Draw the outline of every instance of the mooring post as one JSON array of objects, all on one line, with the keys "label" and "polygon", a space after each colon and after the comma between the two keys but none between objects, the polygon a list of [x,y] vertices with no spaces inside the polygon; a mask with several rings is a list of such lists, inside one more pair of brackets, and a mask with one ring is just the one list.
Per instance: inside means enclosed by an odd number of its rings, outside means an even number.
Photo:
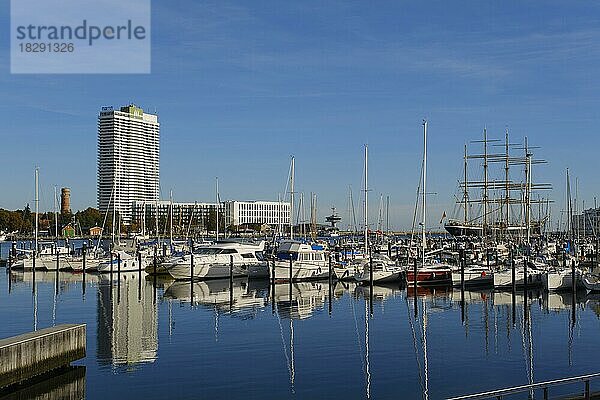
[{"label": "mooring post", "polygon": [[548,388],[546,387],[544,387],[543,392],[543,398],[544,400],[548,400]]},{"label": "mooring post", "polygon": [[399,265],[399,247],[397,243],[395,248],[396,256],[396,262],[395,264],[397,268]]},{"label": "mooring post", "polygon": [[461,291],[461,299],[460,303],[461,309],[461,322],[464,323],[465,317],[465,285],[464,272],[466,261],[466,257],[465,250],[461,249],[459,253],[461,273],[461,281],[460,285]]},{"label": "mooring post", "polygon": [[110,258],[110,277],[112,283],[113,265],[114,261],[114,257],[112,249],[112,245],[109,246]]},{"label": "mooring post", "polygon": [[328,276],[329,284],[331,287],[332,281],[332,256],[330,252],[328,262]]},{"label": "mooring post", "polygon": [[524,289],[525,297],[527,297],[528,283],[528,275],[527,271],[528,267],[529,256],[525,256],[524,263],[523,275],[524,285]]},{"label": "mooring post", "polygon": [[332,306],[333,288],[333,284],[331,279],[330,279],[328,287],[328,312],[330,317],[332,314]]},{"label": "mooring post", "polygon": [[234,260],[233,255],[230,255],[230,263],[229,284],[229,297],[230,313],[232,313],[233,303],[233,270]]},{"label": "mooring post", "polygon": [[142,256],[141,251],[139,245],[138,246],[137,254],[138,270],[138,302],[141,302],[142,296],[142,285],[141,268]]},{"label": "mooring post", "polygon": [[193,286],[194,282],[193,280],[194,276],[194,240],[190,238],[190,306],[193,307],[194,301],[194,290]]},{"label": "mooring post", "polygon": [[154,247],[153,262],[153,272],[154,270],[153,277],[153,304],[156,304],[157,292],[157,276],[156,272],[157,264],[157,249],[156,245],[152,247]]},{"label": "mooring post", "polygon": [[86,286],[86,243],[83,243],[82,248],[82,292],[83,296],[85,296]]},{"label": "mooring post", "polygon": [[[117,253],[117,271],[119,278],[120,276],[121,270],[121,257],[120,253]],[[120,277],[119,279],[120,282]]]},{"label": "mooring post", "polygon": [[372,292],[373,282],[373,266],[372,249],[373,248],[369,247],[369,284],[371,289],[370,292]]},{"label": "mooring post", "polygon": [[390,259],[392,255],[391,245],[391,242],[388,242],[387,245],[387,254]]},{"label": "mooring post", "polygon": [[415,296],[416,296],[417,278],[417,260],[415,257],[413,264],[413,283],[415,290]]},{"label": "mooring post", "polygon": [[290,315],[291,317],[292,309],[292,280],[293,272],[292,274],[293,265],[293,261],[292,254],[290,254],[290,258],[289,275],[289,301],[290,311]]},{"label": "mooring post", "polygon": [[58,285],[59,277],[60,261],[59,257],[60,251],[57,244],[56,253],[56,279],[57,283],[56,288],[56,292],[58,295]]},{"label": "mooring post", "polygon": [[190,280],[193,281],[194,275],[194,242],[192,238],[190,241]]},{"label": "mooring post", "polygon": [[272,260],[271,279],[271,287],[270,285],[271,291],[271,302],[272,314],[276,313],[275,312],[275,259]]},{"label": "mooring post", "polygon": [[515,262],[513,254],[513,250],[511,248],[510,253],[510,260],[512,276],[512,292],[515,293],[516,291],[516,273]]},{"label": "mooring post", "polygon": [[8,291],[9,295],[11,293],[12,285],[12,279],[11,268],[12,258],[11,260],[12,254],[12,248],[10,252],[9,250],[8,259],[8,277],[7,275],[8,283]]},{"label": "mooring post", "polygon": [[35,291],[35,281],[36,263],[36,256],[37,251],[35,250],[33,250],[32,255],[33,253],[32,266],[32,289],[34,293]]},{"label": "mooring post", "polygon": [[[597,269],[598,267],[598,252],[600,245],[600,239],[596,239],[596,253],[595,251],[594,256],[596,263],[595,261],[596,267]],[[594,270],[594,266],[592,264],[592,271]]]},{"label": "mooring post", "polygon": [[461,278],[460,285],[462,291],[464,292],[465,286],[465,280],[464,276],[466,260],[465,250],[461,248],[460,253],[460,258]]},{"label": "mooring post", "polygon": [[163,249],[162,253],[163,257],[166,257],[166,243],[163,243]]},{"label": "mooring post", "polygon": [[577,297],[576,288],[576,273],[575,260],[572,260],[571,272],[572,286],[572,308],[571,306],[572,317],[571,321],[573,325],[574,326],[576,319],[576,295]]},{"label": "mooring post", "polygon": [[575,260],[572,261],[571,270],[572,288],[573,297],[575,300],[576,288],[576,269]]}]

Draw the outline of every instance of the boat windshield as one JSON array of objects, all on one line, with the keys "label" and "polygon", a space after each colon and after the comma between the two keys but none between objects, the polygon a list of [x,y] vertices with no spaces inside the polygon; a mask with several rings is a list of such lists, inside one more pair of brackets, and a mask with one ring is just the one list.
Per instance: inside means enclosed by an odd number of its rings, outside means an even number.
[{"label": "boat windshield", "polygon": [[298,260],[298,253],[296,252],[278,252],[277,254],[277,258],[281,260],[289,260],[291,259],[295,261]]},{"label": "boat windshield", "polygon": [[214,248],[199,248],[194,251],[194,254],[199,255],[207,255],[228,254],[233,254],[238,252],[234,249],[232,249],[226,248],[228,249]]}]

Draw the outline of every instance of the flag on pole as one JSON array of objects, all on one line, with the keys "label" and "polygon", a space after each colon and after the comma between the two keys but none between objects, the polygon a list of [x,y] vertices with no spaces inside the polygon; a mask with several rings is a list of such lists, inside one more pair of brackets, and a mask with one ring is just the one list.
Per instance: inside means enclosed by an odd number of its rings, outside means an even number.
[{"label": "flag on pole", "polygon": [[444,211],[442,216],[440,220],[440,224],[442,224],[443,220],[447,217],[446,212]]}]

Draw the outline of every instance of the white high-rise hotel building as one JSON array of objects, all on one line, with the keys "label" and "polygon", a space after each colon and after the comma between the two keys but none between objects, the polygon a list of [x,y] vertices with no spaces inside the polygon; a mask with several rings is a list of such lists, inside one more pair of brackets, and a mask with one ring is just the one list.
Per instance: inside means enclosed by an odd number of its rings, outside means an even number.
[{"label": "white high-rise hotel building", "polygon": [[132,104],[115,110],[111,107],[103,107],[98,118],[98,151],[97,194],[98,209],[103,212],[115,210],[121,215],[123,223],[131,223],[132,213],[132,207],[135,201],[154,202],[159,200],[159,124],[157,115],[145,113],[142,109]]}]

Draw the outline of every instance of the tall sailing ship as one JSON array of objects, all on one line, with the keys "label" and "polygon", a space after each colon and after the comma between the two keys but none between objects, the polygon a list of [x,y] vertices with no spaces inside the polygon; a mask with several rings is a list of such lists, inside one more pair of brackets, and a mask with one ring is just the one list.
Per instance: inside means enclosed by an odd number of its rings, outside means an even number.
[{"label": "tall sailing ship", "polygon": [[[508,129],[505,134],[504,143],[500,140],[488,138],[487,129],[483,130],[483,140],[472,141],[471,143],[482,145],[483,154],[468,154],[468,145],[465,145],[463,159],[464,163],[462,179],[459,184],[461,195],[456,198],[455,218],[445,222],[445,229],[454,236],[491,236],[507,238],[512,237],[529,238],[544,233],[550,217],[550,199],[542,197],[537,193],[551,189],[551,185],[544,183],[533,183],[532,165],[545,164],[544,160],[534,159],[533,150],[537,148],[530,146],[526,137],[523,144],[510,144]],[[501,148],[499,152],[490,152],[490,147]],[[479,172],[468,170],[474,163]],[[514,174],[516,168],[519,172]]]}]

